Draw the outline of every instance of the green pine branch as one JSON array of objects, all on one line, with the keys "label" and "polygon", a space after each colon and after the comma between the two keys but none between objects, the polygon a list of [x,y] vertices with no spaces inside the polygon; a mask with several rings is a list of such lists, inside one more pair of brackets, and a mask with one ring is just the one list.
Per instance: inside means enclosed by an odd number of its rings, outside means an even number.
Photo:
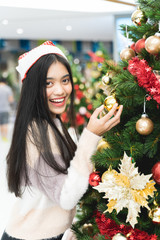
[{"label": "green pine branch", "polygon": [[138,0],[139,5],[141,10],[143,10],[144,14],[145,12],[146,17],[150,19],[154,22],[160,21],[160,14],[159,1],[155,0]]}]

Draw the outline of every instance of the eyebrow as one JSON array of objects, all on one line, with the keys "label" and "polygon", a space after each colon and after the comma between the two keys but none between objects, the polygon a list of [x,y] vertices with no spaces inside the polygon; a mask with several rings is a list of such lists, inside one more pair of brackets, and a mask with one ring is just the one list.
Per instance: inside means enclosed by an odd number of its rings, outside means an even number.
[{"label": "eyebrow", "polygon": [[[62,79],[66,77],[71,77],[69,76],[71,75],[67,74],[63,76],[60,78]],[[46,80],[54,79],[56,78],[51,77],[47,77]]]}]

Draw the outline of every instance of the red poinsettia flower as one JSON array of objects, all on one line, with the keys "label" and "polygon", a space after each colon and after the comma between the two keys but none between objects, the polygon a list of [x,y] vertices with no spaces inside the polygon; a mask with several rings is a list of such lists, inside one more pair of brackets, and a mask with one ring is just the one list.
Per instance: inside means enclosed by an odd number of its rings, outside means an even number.
[{"label": "red poinsettia flower", "polygon": [[119,225],[112,219],[108,218],[103,214],[101,214],[98,210],[97,213],[95,215],[95,219],[98,227],[101,234],[105,236],[106,239],[113,238],[116,234],[120,233],[126,236],[128,235],[127,239],[130,240],[157,240],[157,238],[156,234],[149,235],[147,232],[139,230],[140,229],[134,229],[130,226],[124,225]]},{"label": "red poinsettia flower", "polygon": [[155,75],[152,71],[152,69],[148,64],[146,60],[135,57],[130,60],[129,61],[128,70],[131,74],[137,78],[138,84],[141,87],[145,88],[145,89],[152,97],[159,105],[160,103],[160,93],[159,91],[160,87],[160,83],[157,79]]}]

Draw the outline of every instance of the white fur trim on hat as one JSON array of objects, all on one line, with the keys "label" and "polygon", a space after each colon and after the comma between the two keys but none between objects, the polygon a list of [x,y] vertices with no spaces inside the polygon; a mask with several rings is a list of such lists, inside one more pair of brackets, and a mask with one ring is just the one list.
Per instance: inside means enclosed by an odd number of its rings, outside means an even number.
[{"label": "white fur trim on hat", "polygon": [[26,75],[28,71],[31,67],[41,56],[52,53],[57,54],[63,56],[67,61],[67,59],[63,52],[50,41],[47,41],[45,42],[39,46],[33,49],[28,52],[25,53],[19,57],[18,62],[18,67],[17,65],[16,70],[20,73],[21,77],[21,81],[23,81],[26,76]]}]

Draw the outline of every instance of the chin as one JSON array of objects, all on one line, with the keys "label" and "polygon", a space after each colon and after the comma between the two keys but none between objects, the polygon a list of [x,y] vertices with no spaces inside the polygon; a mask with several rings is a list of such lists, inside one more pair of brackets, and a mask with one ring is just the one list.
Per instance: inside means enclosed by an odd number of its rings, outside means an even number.
[{"label": "chin", "polygon": [[51,114],[55,116],[56,115],[62,115],[60,114],[64,113],[65,109],[62,110],[52,111],[51,110]]}]

